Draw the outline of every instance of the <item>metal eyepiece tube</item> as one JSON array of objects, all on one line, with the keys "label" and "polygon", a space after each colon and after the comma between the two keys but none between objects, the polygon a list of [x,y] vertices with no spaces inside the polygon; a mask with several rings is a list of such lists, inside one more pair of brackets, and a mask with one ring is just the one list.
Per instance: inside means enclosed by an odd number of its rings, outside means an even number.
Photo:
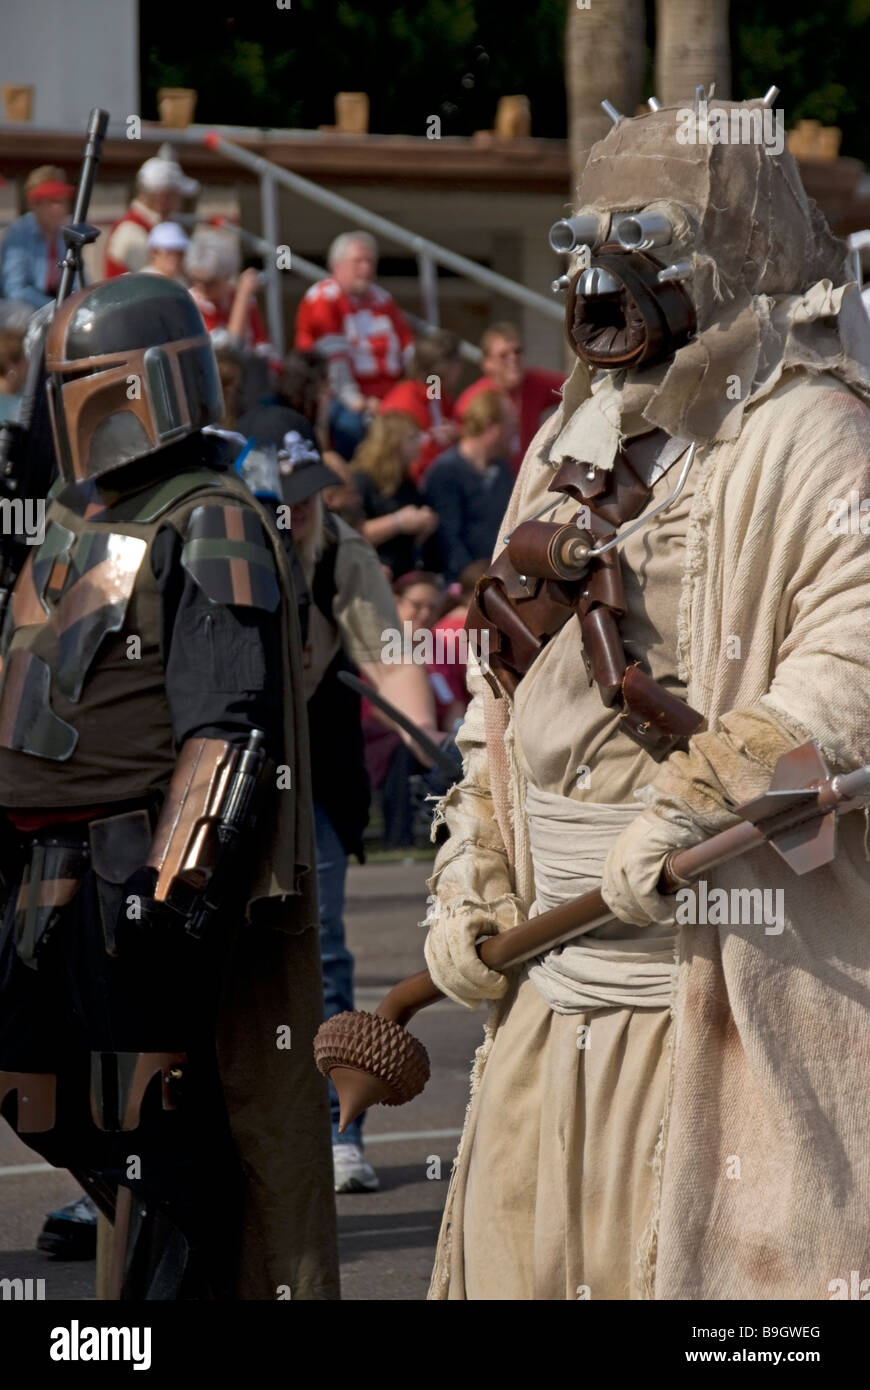
[{"label": "metal eyepiece tube", "polygon": [[664,284],[669,282],[682,281],[693,277],[694,271],[694,266],[691,260],[683,259],[663,268],[658,272],[657,279],[659,284]]},{"label": "metal eyepiece tube", "polygon": [[561,254],[570,254],[584,244],[594,249],[603,241],[603,231],[601,219],[593,214],[582,214],[559,220],[550,227],[548,239],[552,250]]},{"label": "metal eyepiece tube", "polygon": [[644,250],[669,243],[674,235],[674,230],[669,219],[661,212],[643,212],[637,214],[625,215],[615,220],[614,227],[616,238],[622,248],[626,250]]}]

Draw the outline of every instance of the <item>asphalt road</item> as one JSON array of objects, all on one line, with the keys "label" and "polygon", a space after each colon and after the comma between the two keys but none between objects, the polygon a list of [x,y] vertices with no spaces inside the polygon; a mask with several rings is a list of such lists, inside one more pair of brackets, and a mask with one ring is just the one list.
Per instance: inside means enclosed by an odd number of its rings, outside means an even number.
[{"label": "asphalt road", "polygon": [[[381,1179],[380,1192],[338,1196],[343,1298],[350,1300],[424,1300],[442,1206],[466,1102],[470,1060],[482,1034],[484,1012],[469,1013],[446,1001],[430,1007],[415,1018],[412,1029],[428,1049],[434,1070],[426,1090],[405,1108],[375,1107],[366,1122],[367,1152]],[[349,940],[357,962],[357,1007],[372,1009],[395,980],[421,969],[423,932],[418,924],[424,915],[426,863],[355,864],[349,872],[347,923]],[[68,1173],[48,1168],[0,1119],[0,1277],[45,1278],[45,1299],[88,1299],[94,1296],[94,1263],[57,1262],[33,1248],[46,1212],[76,1197],[80,1189]]]}]

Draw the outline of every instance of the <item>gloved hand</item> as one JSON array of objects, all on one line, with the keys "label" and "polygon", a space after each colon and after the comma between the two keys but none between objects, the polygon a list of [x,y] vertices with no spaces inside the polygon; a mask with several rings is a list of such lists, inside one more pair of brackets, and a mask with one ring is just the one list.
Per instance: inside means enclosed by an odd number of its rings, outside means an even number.
[{"label": "gloved hand", "polygon": [[146,936],[163,930],[170,925],[172,914],[165,904],[156,902],[154,896],[157,880],[157,870],[151,867],[143,866],[129,875],[122,887],[114,935],[121,949],[125,943],[128,948],[143,941]]},{"label": "gloved hand", "polygon": [[486,967],[479,958],[474,944],[480,939],[521,924],[525,919],[519,899],[510,894],[506,894],[487,904],[472,897],[457,896],[444,903],[431,896],[425,924],[429,931],[424,947],[426,962],[434,983],[450,998],[468,1008],[474,1008],[483,999],[498,999],[507,991],[509,981],[507,976]]},{"label": "gloved hand", "polygon": [[645,810],[619,835],[605,861],[601,891],[602,895],[615,916],[624,922],[642,926],[653,922],[674,925],[677,902],[674,895],[661,895],[656,887],[667,856],[673,851],[699,842],[703,837],[702,832],[692,830],[664,819],[654,811]]},{"label": "gloved hand", "polygon": [[734,807],[765,792],[779,757],[809,737],[805,732],[785,727],[770,710],[761,705],[728,712],[718,720],[716,729],[693,736],[687,752],[672,753],[651,784],[638,794],[647,807],[616,841],[605,863],[601,893],[616,917],[640,926],[651,922],[674,923],[677,899],[659,894],[656,886],[666,857],[671,851],[695,844],[736,823]]}]

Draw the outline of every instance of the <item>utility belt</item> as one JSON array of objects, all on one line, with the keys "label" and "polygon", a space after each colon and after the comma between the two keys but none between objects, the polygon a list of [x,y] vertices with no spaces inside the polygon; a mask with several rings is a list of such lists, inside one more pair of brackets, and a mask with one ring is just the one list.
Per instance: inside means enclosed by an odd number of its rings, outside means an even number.
[{"label": "utility belt", "polygon": [[552,523],[532,518],[516,526],[503,550],[478,582],[465,624],[471,641],[484,656],[483,672],[497,698],[513,692],[547,642],[573,618],[579,623],[584,662],[590,683],[596,682],[604,705],[620,708],[622,730],[658,762],[706,725],[704,716],[670,693],[626,655],[619,625],[626,612],[620,557],[615,547],[594,555],[592,550],[614,539],[621,525],[638,517],[651,500],[653,484],[684,454],[686,445],[658,429],[632,440],[618,453],[612,471],[571,459],[564,460],[547,491],[564,494],[580,504],[579,512],[568,523]]},{"label": "utility belt", "polygon": [[199,938],[228,904],[236,900],[246,881],[241,854],[255,825],[266,765],[262,730],[254,729],[243,748],[222,739],[196,738],[184,742],[162,804],[147,799],[86,822],[48,826],[22,837],[17,873],[4,869],[4,881],[18,883],[14,909],[15,946],[21,963],[34,969],[88,872],[93,871],[98,909],[107,955],[118,955],[117,929],[127,897],[131,921],[169,921]]},{"label": "utility belt", "polygon": [[[98,912],[108,955],[117,955],[116,927],[123,905],[127,879],[147,860],[159,809],[153,800],[84,822],[50,825],[20,836],[12,891],[15,906],[7,904],[6,929],[14,932],[14,946],[21,964],[36,971],[54,934],[62,928],[88,874],[92,874]],[[90,1071],[90,1115],[96,1129],[109,1133],[132,1131],[140,1125],[143,1096],[158,1076],[163,1111],[178,1108],[188,1055],[182,1051],[92,1052]],[[0,1071],[0,1107],[11,1093],[16,1093],[15,1129],[22,1135],[47,1133],[56,1127],[58,1076],[49,1072]]]},{"label": "utility belt", "polygon": [[117,955],[116,926],[123,902],[125,884],[132,874],[145,863],[151,846],[156,818],[156,806],[148,803],[82,823],[47,826],[20,838],[13,925],[17,955],[23,964],[35,970],[68,906],[74,901],[88,872],[93,871],[98,908],[107,954]]}]

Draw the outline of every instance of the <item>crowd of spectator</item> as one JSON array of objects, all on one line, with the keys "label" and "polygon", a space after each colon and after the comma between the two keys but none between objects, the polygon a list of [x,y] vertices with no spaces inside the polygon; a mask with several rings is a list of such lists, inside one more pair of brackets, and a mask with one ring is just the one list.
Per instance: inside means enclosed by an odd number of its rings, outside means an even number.
[{"label": "crowd of spectator", "polygon": [[[230,230],[198,223],[190,236],[174,218],[200,188],[163,149],[139,169],[133,201],[104,237],[102,264],[105,278],[141,271],[186,283],[215,345],[226,408],[221,427],[242,454],[253,445],[272,453],[285,487],[295,440],[308,440],[323,466],[317,504],[373,547],[402,622],[419,629],[460,632],[476,581],[491,555],[519,462],[539,423],[557,405],[561,374],[524,365],[521,334],[510,322],[492,323],[482,336],[482,373],[460,393],[462,366],[458,336],[440,328],[417,336],[394,298],[376,282],[378,248],[369,233],[349,230],[336,237],[327,252],[328,275],[307,290],[297,310],[294,347],[281,362],[275,359],[257,297],[264,279],[257,267],[241,267],[238,240]],[[24,182],[27,212],[7,228],[0,244],[0,420],[15,417],[26,370],[24,335],[29,317],[56,294],[64,249],[60,230],[70,217],[73,189],[62,168],[43,165]],[[384,835],[389,844],[411,844],[415,832],[406,784],[423,766],[376,709],[363,713],[370,780],[384,791]],[[466,698],[462,661],[458,659],[427,666],[439,728],[448,731],[462,715]],[[306,501],[292,515],[297,540],[306,524]]]}]

